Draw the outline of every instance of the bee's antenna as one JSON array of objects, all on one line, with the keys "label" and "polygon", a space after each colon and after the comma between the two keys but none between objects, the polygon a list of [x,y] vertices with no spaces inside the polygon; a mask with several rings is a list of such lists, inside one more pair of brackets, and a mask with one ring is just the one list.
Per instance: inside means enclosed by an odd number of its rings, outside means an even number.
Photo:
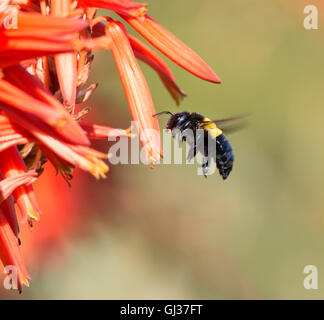
[{"label": "bee's antenna", "polygon": [[169,111],[163,111],[158,113],[153,115],[154,116],[152,117],[157,116],[164,114],[168,114],[172,116],[175,114],[173,114]]}]

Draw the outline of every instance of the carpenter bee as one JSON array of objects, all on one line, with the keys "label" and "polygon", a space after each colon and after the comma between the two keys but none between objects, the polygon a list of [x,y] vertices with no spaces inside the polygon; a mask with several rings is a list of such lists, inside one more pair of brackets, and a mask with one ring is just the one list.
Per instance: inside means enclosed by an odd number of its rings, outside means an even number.
[{"label": "carpenter bee", "polygon": [[[153,115],[169,114],[170,117],[167,123],[167,129],[171,131],[174,138],[177,132],[179,133],[179,145],[186,141],[190,147],[187,158],[189,162],[199,153],[203,155],[202,168],[204,176],[207,177],[211,161],[215,162],[220,174],[224,180],[226,179],[230,173],[233,167],[234,157],[233,150],[228,140],[223,133],[223,130],[228,132],[235,130],[235,127],[227,130],[221,127],[227,123],[245,117],[245,115],[233,118],[218,120],[211,120],[197,113],[191,113],[184,111],[174,114],[168,111],[164,111]],[[193,134],[186,134],[186,132],[190,132]],[[203,129],[198,131],[198,129]]]}]

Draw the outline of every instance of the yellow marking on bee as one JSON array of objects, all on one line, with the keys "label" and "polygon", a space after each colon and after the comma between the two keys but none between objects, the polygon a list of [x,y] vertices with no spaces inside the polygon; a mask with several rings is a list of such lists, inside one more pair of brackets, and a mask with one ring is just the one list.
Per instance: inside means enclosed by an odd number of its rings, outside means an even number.
[{"label": "yellow marking on bee", "polygon": [[204,129],[208,131],[212,138],[216,138],[217,137],[223,133],[221,129],[218,128],[214,122],[210,122],[211,121],[209,118],[205,118],[204,117],[203,122],[209,122],[208,124],[203,125]]}]

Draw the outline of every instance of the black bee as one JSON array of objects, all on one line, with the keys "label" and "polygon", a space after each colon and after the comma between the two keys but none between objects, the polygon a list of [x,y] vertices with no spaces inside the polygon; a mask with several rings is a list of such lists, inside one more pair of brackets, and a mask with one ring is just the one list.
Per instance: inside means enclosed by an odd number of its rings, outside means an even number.
[{"label": "black bee", "polygon": [[[191,161],[199,151],[203,156],[202,168],[204,176],[207,177],[211,160],[215,162],[221,176],[225,179],[227,178],[233,168],[234,156],[232,148],[228,140],[223,133],[223,132],[217,125],[241,118],[241,117],[218,120],[213,121],[197,113],[190,113],[185,111],[174,114],[168,111],[163,111],[155,115],[168,114],[171,116],[167,123],[167,129],[171,130],[173,138],[178,130],[179,136],[179,143],[186,141],[190,147],[188,155],[188,160]],[[189,136],[186,132],[193,132]],[[204,129],[200,130],[197,135],[197,129]]]}]

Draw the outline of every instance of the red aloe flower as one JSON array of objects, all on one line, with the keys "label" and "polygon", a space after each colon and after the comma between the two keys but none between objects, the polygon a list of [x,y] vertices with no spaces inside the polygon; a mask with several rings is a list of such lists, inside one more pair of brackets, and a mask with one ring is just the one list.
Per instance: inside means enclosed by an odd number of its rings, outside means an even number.
[{"label": "red aloe flower", "polygon": [[[180,66],[197,76],[208,81],[219,83],[220,79],[208,65],[193,51],[168,31],[147,15],[146,4],[127,0],[15,0],[11,0],[10,5],[17,9],[18,29],[8,29],[0,25],[0,259],[5,266],[14,265],[18,272],[18,289],[21,290],[23,284],[28,285],[29,276],[24,265],[19,249],[19,223],[39,219],[40,213],[34,193],[32,183],[44,171],[43,164],[48,160],[61,173],[65,180],[70,180],[74,168],[78,167],[93,174],[96,178],[105,177],[108,167],[103,160],[107,155],[90,148],[90,140],[121,136],[131,137],[130,130],[115,129],[110,127],[81,121],[89,111],[87,107],[77,112],[78,104],[85,102],[98,85],[95,83],[83,89],[88,78],[94,56],[92,51],[99,49],[111,50],[122,82],[130,110],[146,154],[155,163],[161,155],[160,130],[152,98],[146,81],[136,59],[140,59],[154,69],[173,98],[178,105],[185,94],[176,83],[175,79],[170,69],[158,54],[138,39],[127,34],[125,27],[119,22],[106,17],[95,17],[98,8],[112,10],[124,19],[156,48]],[[18,220],[15,210],[15,202],[23,218]],[[6,11],[0,10],[0,23],[6,16]],[[109,22],[105,26],[102,22]]]}]

